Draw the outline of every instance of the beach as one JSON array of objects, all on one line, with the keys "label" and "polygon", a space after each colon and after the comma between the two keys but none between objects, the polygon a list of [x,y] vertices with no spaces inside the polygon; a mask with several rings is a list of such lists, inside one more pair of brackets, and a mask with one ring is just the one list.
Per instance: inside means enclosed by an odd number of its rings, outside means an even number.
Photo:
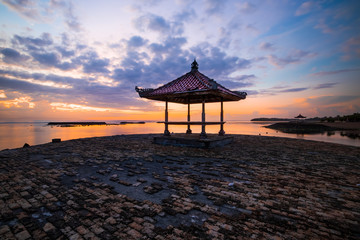
[{"label": "beach", "polygon": [[0,198],[0,238],[11,239],[250,239],[360,239],[360,148],[337,144],[286,138],[242,135],[232,135],[235,141],[223,147],[208,149],[157,145],[152,143],[155,134],[138,134],[79,139],[0,151],[0,177],[1,181]]}]

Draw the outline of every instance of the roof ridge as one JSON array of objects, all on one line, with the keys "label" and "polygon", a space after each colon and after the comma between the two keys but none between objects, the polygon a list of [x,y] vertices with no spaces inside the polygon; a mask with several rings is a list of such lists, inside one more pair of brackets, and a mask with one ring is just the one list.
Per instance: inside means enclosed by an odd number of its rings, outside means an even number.
[{"label": "roof ridge", "polygon": [[210,83],[206,83],[198,77],[195,73],[197,72],[202,75],[206,77],[205,75],[198,71],[194,71],[196,72],[190,72],[193,73],[193,74],[197,80],[198,80],[206,86],[206,87],[211,88],[211,87]]}]

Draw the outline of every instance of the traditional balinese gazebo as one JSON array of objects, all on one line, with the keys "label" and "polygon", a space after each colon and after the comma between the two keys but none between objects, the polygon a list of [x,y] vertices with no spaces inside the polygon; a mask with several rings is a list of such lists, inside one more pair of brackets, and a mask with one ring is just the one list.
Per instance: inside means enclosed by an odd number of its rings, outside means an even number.
[{"label": "traditional balinese gazebo", "polygon": [[[176,79],[162,86],[155,89],[149,88],[143,88],[135,87],[135,89],[141,98],[145,98],[153,100],[164,101],[165,103],[165,121],[160,123],[165,123],[165,128],[164,135],[169,136],[170,134],[168,126],[171,125],[187,125],[187,135],[192,133],[190,126],[193,125],[201,125],[202,127],[200,137],[206,138],[205,126],[218,124],[220,127],[219,135],[221,136],[225,134],[224,127],[224,119],[223,102],[232,101],[237,101],[245,99],[247,94],[246,92],[231,91],[198,71],[198,64],[195,59],[191,65],[191,71]],[[172,122],[168,121],[168,102],[184,104],[188,104],[188,110],[187,121],[181,122]],[[212,103],[214,102],[221,102],[220,117],[220,122],[205,122],[205,103]],[[202,103],[202,121],[190,121],[190,104]]]},{"label": "traditional balinese gazebo", "polygon": [[293,118],[300,119],[305,119],[306,117],[300,114],[297,116]]}]

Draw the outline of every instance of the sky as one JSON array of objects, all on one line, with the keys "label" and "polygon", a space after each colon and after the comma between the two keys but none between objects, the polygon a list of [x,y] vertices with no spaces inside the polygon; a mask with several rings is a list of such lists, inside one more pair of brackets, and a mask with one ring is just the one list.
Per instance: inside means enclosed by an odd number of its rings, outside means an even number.
[{"label": "sky", "polygon": [[[164,120],[164,102],[151,101],[140,98],[134,90],[135,86],[156,88],[173,80],[190,71],[192,62],[196,57],[200,72],[232,90],[248,92],[247,99],[237,102],[224,103],[225,120],[247,120],[257,117],[294,117],[300,113],[306,117],[346,115],[360,111],[360,1],[354,0],[339,1],[333,0],[306,1],[280,0],[241,1],[237,0],[79,0],[75,1],[61,0],[0,0],[0,122],[19,121],[148,120]],[[169,103],[169,120],[186,120],[187,105]],[[207,120],[219,119],[220,104],[206,104]],[[191,105],[194,120],[200,119],[201,105]]]}]

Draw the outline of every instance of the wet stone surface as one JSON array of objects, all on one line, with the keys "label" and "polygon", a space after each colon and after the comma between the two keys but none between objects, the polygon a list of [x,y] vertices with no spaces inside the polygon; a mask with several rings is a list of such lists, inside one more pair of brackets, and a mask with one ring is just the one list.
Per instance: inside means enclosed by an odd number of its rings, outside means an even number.
[{"label": "wet stone surface", "polygon": [[151,142],[155,135],[129,135],[75,140],[4,151],[0,151],[0,239],[250,239],[360,239],[360,148],[326,143],[267,137],[234,135],[234,142],[224,147],[211,149],[202,149],[155,145]]}]

